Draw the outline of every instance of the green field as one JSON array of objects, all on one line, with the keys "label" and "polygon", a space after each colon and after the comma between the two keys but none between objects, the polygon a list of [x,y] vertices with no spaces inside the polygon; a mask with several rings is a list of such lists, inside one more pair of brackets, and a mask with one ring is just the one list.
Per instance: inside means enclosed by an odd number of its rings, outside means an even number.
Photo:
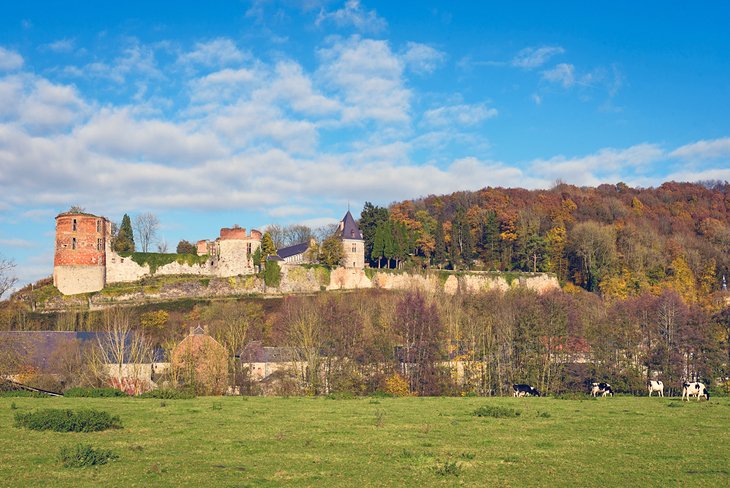
[{"label": "green field", "polygon": [[[624,397],[577,400],[546,398],[367,398],[340,400],[317,398],[208,397],[189,400],[163,400],[124,398],[0,398],[0,485],[16,487],[151,486],[669,486],[730,486],[730,398],[684,403],[676,399]],[[99,408],[121,417],[123,429],[93,433],[63,433],[31,431],[14,427],[14,413],[47,408]],[[58,460],[59,449],[81,442],[113,451],[120,457],[109,464],[85,468],[64,468]],[[520,416],[512,418],[476,417],[472,412],[486,404],[520,410]]]}]

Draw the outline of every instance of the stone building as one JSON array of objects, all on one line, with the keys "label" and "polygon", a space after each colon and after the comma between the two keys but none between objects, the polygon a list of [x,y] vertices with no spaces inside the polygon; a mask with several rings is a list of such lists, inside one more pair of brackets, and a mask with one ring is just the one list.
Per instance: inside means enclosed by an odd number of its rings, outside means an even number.
[{"label": "stone building", "polygon": [[[94,292],[103,289],[106,284],[124,282],[134,282],[153,273],[149,265],[136,262],[132,257],[118,254],[112,248],[111,222],[104,217],[82,212],[63,212],[56,217],[56,231],[53,282],[57,289],[65,295]],[[246,229],[235,226],[231,228],[221,228],[219,237],[212,241],[202,240],[197,242],[197,254],[210,257],[195,264],[189,264],[183,260],[171,262],[157,267],[153,274],[161,275],[189,274],[218,277],[227,277],[254,274],[253,255],[260,246],[262,235],[257,229],[247,233]]]},{"label": "stone building", "polygon": [[110,240],[111,232],[111,224],[106,218],[87,213],[75,212],[60,213],[56,218],[56,233],[53,280],[55,286],[64,294],[75,294],[99,290],[103,288],[106,282],[106,248]]},{"label": "stone building", "polygon": [[365,263],[364,248],[364,240],[363,235],[349,210],[340,222],[336,235],[341,239],[343,245],[344,255],[342,262],[343,267],[348,268],[360,269],[364,268]]},{"label": "stone building", "polygon": [[190,333],[172,350],[172,368],[176,370],[186,384],[194,385],[197,393],[205,395],[220,395],[226,392],[228,379],[228,353],[225,347],[208,334],[207,326],[203,327],[190,327]]}]

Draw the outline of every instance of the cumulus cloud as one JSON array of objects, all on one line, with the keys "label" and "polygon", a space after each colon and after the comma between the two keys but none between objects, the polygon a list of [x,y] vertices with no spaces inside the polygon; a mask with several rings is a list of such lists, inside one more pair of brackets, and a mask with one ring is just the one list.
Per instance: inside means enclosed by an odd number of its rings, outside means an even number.
[{"label": "cumulus cloud", "polygon": [[525,48],[518,52],[511,62],[512,66],[513,66],[525,69],[535,69],[547,63],[553,56],[561,54],[566,51],[560,46],[543,46],[541,47],[531,47]]},{"label": "cumulus cloud", "polygon": [[353,27],[361,32],[377,33],[382,31],[387,28],[387,22],[382,18],[378,16],[375,10],[367,10],[361,5],[359,0],[347,0],[343,8],[330,12],[321,9],[315,24],[319,26],[328,22],[334,23],[337,27]]},{"label": "cumulus cloud", "polygon": [[483,104],[467,105],[469,104],[459,104],[461,105],[444,106],[428,110],[424,114],[424,121],[427,125],[434,126],[449,126],[455,124],[466,126],[475,125],[483,121],[498,116],[498,111]]},{"label": "cumulus cloud", "polygon": [[34,131],[41,132],[59,130],[66,128],[81,119],[87,110],[87,106],[80,97],[75,87],[68,85],[55,84],[43,78],[28,74],[19,74],[0,78],[0,121],[18,123]]},{"label": "cumulus cloud", "polygon": [[670,153],[670,156],[688,161],[707,160],[726,158],[730,160],[730,136],[712,140],[702,140],[689,144],[681,146]]},{"label": "cumulus cloud", "polygon": [[406,65],[414,72],[420,74],[428,74],[434,71],[442,64],[446,57],[445,53],[425,44],[412,42],[408,42],[402,57]]},{"label": "cumulus cloud", "polygon": [[16,52],[0,47],[0,71],[10,71],[19,69],[24,65],[24,60],[22,56]]},{"label": "cumulus cloud", "polygon": [[385,122],[406,122],[410,120],[410,106],[411,92],[405,85],[403,78],[404,62],[392,52],[388,42],[379,40],[365,39],[354,36],[345,40],[337,39],[331,47],[319,50],[319,55],[322,61],[319,77],[332,87],[343,99],[343,121],[348,122],[370,120]]},{"label": "cumulus cloud", "polygon": [[67,53],[72,52],[75,46],[75,42],[73,39],[69,39],[60,39],[42,46],[42,49],[46,49],[56,53]]}]

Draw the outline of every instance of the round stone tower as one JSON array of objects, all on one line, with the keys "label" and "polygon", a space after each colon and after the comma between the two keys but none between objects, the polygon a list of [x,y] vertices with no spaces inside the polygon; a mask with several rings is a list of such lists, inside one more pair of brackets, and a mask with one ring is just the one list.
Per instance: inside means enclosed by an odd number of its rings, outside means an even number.
[{"label": "round stone tower", "polygon": [[67,295],[98,291],[104,287],[106,276],[106,257],[105,249],[111,233],[111,225],[106,218],[90,214],[77,212],[66,212],[59,214],[56,218],[56,235],[53,278],[54,284],[60,292]]}]

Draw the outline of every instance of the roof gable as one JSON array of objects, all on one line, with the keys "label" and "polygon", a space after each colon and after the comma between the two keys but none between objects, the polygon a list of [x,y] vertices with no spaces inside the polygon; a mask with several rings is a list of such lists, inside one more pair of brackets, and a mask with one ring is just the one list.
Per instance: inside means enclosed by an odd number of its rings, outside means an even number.
[{"label": "roof gable", "polygon": [[359,240],[363,240],[363,235],[356,222],[349,210],[348,210],[340,223],[337,236],[343,239]]}]

